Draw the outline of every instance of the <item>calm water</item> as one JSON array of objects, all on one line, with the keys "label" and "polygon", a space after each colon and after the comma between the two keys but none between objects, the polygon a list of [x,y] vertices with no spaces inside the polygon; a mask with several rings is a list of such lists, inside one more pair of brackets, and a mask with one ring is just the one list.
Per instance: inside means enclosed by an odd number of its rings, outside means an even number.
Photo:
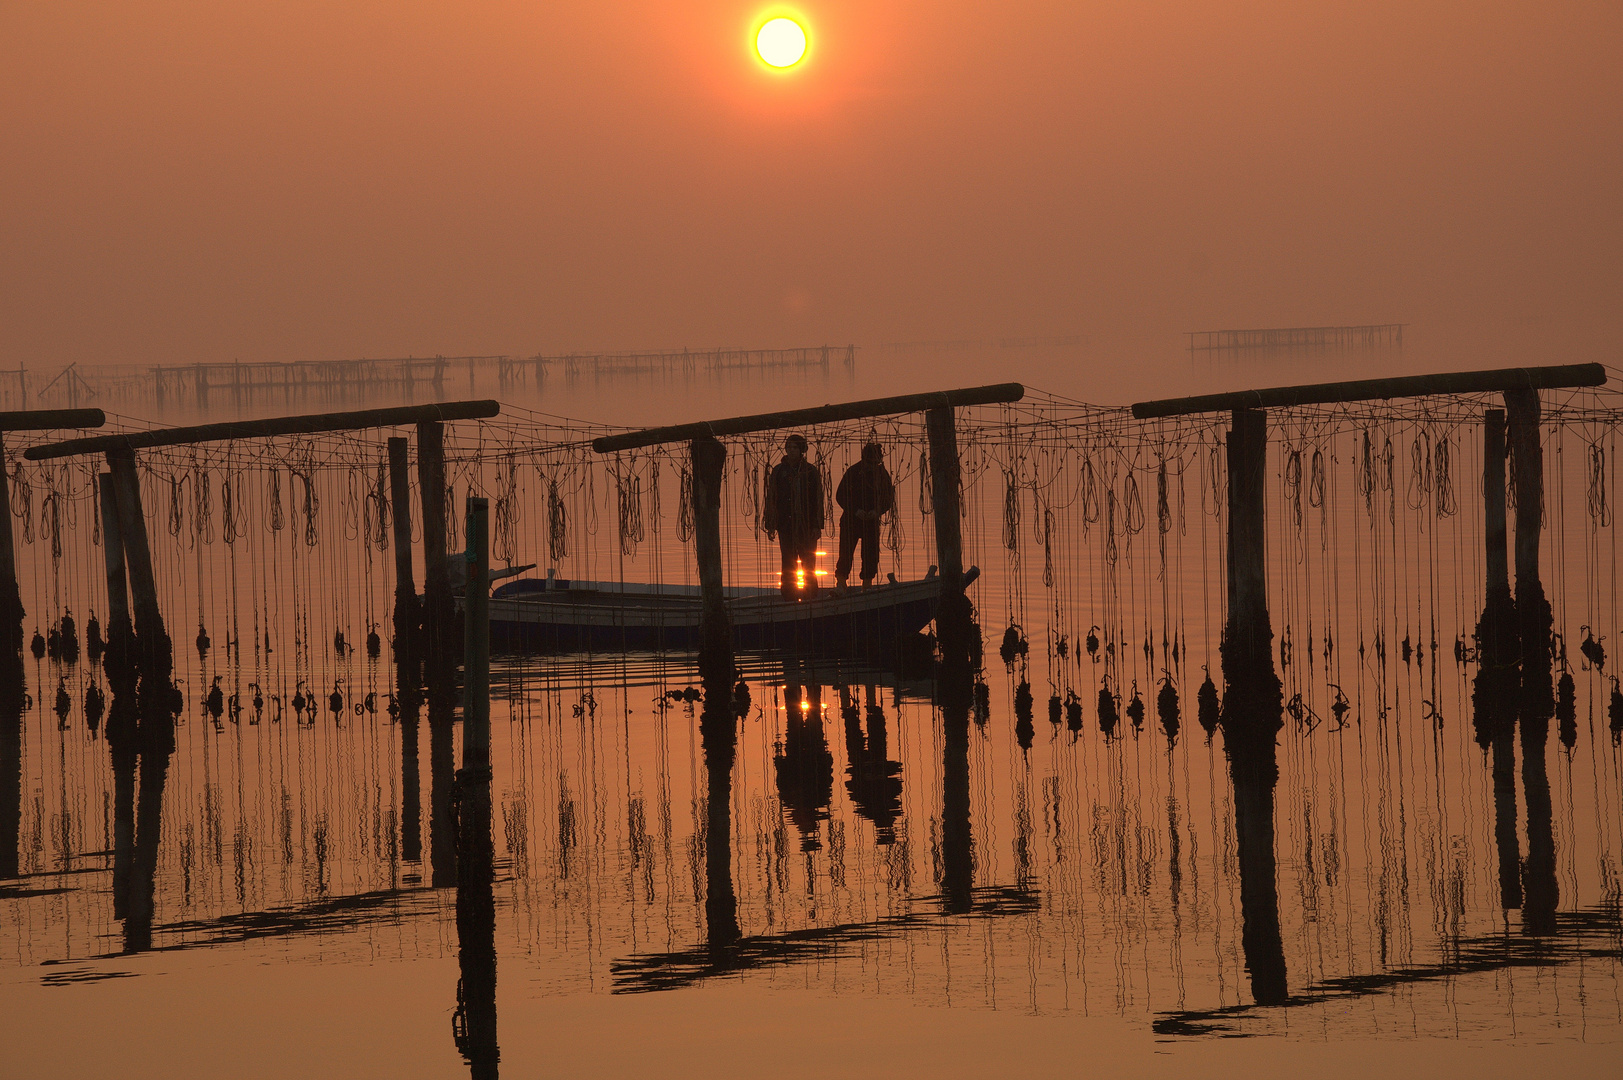
[{"label": "calm water", "polygon": [[[498,657],[493,675],[494,1015],[485,971],[462,965],[450,823],[461,724],[393,717],[387,629],[393,554],[367,544],[378,442],[292,449],[278,459],[165,457],[146,478],[146,511],[186,703],[167,770],[120,770],[83,715],[84,688],[104,684],[96,664],[29,656],[12,806],[19,876],[0,883],[0,1074],[453,1075],[486,1067],[491,1027],[508,1075],[972,1075],[1019,1065],[1029,1072],[1285,1069],[1305,1053],[1331,1074],[1399,1066],[1506,1072],[1540,1061],[1599,1076],[1623,1063],[1623,762],[1609,713],[1614,658],[1599,668],[1579,650],[1585,624],[1610,652],[1618,616],[1615,527],[1595,515],[1583,456],[1616,432],[1551,431],[1545,573],[1574,681],[1573,714],[1496,773],[1472,726],[1470,634],[1483,598],[1473,432],[1392,424],[1396,481],[1364,493],[1354,430],[1287,431],[1271,480],[1270,598],[1287,701],[1273,802],[1275,939],[1262,932],[1236,831],[1244,823],[1222,742],[1202,729],[1195,700],[1222,623],[1222,528],[1208,442],[1111,447],[1107,438],[1008,438],[1006,415],[967,424],[966,544],[986,574],[973,592],[985,636],[984,705],[943,710],[931,676],[817,657],[741,657],[749,697],[718,724],[679,692],[699,682],[688,656]],[[524,459],[521,480],[498,459],[506,437],[465,428],[452,441],[454,491],[517,492],[510,553],[573,577],[692,580],[677,513],[680,460],[636,461],[641,538],[629,544],[619,474],[582,456]],[[66,605],[80,622],[104,604],[87,466],[34,474],[35,540],[21,545],[30,618]],[[919,513],[917,428],[883,429],[904,507],[881,569],[914,578],[932,561],[930,521]],[[753,533],[750,471],[769,451],[740,448],[728,484],[729,579],[769,584],[776,553]],[[1289,441],[1325,452],[1321,486],[1292,476]],[[568,551],[550,551],[549,483],[564,490]],[[835,469],[868,431],[823,433]],[[1100,687],[1118,694],[1114,737],[1101,732]],[[1011,621],[1027,647],[1007,665],[997,653]],[[1179,699],[1175,735],[1158,704],[1167,684]],[[320,496],[312,534],[300,470]],[[1015,708],[1022,682],[1035,698],[1029,723]],[[198,502],[198,470],[211,470],[209,511]],[[230,542],[220,484],[235,484]],[[43,526],[54,491],[59,554]],[[226,707],[216,718],[205,707],[217,677]],[[1407,471],[1417,430],[1428,470]],[[376,660],[363,644],[373,623],[385,637]],[[52,711],[59,683],[72,701],[63,721]],[[1434,475],[1436,440],[1456,457]]]}]

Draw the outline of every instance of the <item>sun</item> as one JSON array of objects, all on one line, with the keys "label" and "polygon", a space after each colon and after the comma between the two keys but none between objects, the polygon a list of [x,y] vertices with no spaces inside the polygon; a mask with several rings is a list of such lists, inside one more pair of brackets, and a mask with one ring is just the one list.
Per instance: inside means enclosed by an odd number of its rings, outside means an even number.
[{"label": "sun", "polygon": [[785,17],[777,17],[769,20],[761,27],[756,36],[756,51],[764,63],[775,68],[788,68],[799,62],[806,52],[807,40],[805,31],[795,20]]}]

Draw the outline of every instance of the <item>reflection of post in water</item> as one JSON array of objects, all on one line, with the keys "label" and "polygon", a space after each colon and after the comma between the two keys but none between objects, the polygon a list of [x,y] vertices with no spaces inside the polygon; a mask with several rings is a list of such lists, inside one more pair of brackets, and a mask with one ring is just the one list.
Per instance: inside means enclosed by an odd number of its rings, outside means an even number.
[{"label": "reflection of post in water", "polygon": [[0,879],[15,878],[19,872],[19,846],[21,819],[21,740],[25,667],[20,655],[13,656],[8,653],[0,656]]},{"label": "reflection of post in water", "polygon": [[803,851],[817,850],[821,846],[818,837],[820,822],[826,818],[833,791],[833,759],[826,740],[820,684],[807,680],[800,660],[786,660],[784,670],[786,715],[784,740],[775,757],[776,779],[780,800],[801,833]]},{"label": "reflection of post in water", "polygon": [[407,439],[393,436],[387,442],[392,501],[392,519],[395,548],[395,594],[393,622],[396,681],[395,699],[401,731],[402,803],[402,858],[413,863],[421,860],[420,810],[419,729],[422,675],[421,651],[418,647],[420,603],[415,590],[412,559],[409,457]]},{"label": "reflection of post in water", "polygon": [[707,942],[712,949],[723,948],[737,940],[740,934],[731,863],[731,820],[732,772],[736,754],[736,726],[732,708],[731,688],[723,681],[707,686],[700,727],[707,774],[706,876],[707,884],[706,907]]},{"label": "reflection of post in water", "polygon": [[168,746],[160,740],[149,745],[143,740],[140,758],[139,785],[136,807],[133,851],[127,888],[124,921],[124,943],[126,952],[143,951],[151,947],[156,865],[161,833],[162,804],[172,749],[172,728]]},{"label": "reflection of post in water", "polygon": [[862,727],[863,713],[856,703],[849,687],[841,687],[842,709],[848,765],[847,790],[858,813],[874,823],[876,845],[893,845],[895,838],[895,823],[899,816],[902,785],[900,763],[888,759],[886,718],[874,685],[866,687],[866,738]]},{"label": "reflection of post in water", "polygon": [[1495,806],[1495,832],[1502,909],[1519,908],[1522,903],[1515,767],[1516,703],[1520,681],[1519,644],[1515,605],[1510,589],[1506,485],[1506,419],[1503,410],[1487,410],[1484,415],[1484,495],[1486,555],[1486,601],[1476,629],[1479,666],[1473,685],[1473,713],[1478,745],[1490,752]]},{"label": "reflection of post in water", "polygon": [[398,700],[401,737],[402,797],[402,857],[409,862],[421,861],[421,814],[419,752],[420,697],[415,693],[401,695]]},{"label": "reflection of post in water", "polygon": [[1546,752],[1550,720],[1553,715],[1553,698],[1545,703],[1524,693],[1521,721],[1522,777],[1527,810],[1528,853],[1523,869],[1525,901],[1523,911],[1523,925],[1530,934],[1547,935],[1555,933],[1555,914],[1559,899],[1553,831],[1551,790],[1546,768]]},{"label": "reflection of post in water", "polygon": [[431,883],[435,888],[454,885],[457,880],[456,836],[453,815],[454,753],[454,690],[447,694],[436,693],[431,687],[428,697],[428,720],[430,731],[430,769],[431,773],[430,842]]},{"label": "reflection of post in water", "polygon": [[942,837],[942,892],[944,909],[951,914],[970,911],[972,901],[974,858],[970,806],[970,780],[968,759],[970,714],[973,697],[972,674],[967,664],[948,665],[944,661],[938,680],[938,692],[944,730]]},{"label": "reflection of post in water", "polygon": [[465,536],[470,557],[466,587],[464,654],[463,766],[457,775],[459,798],[456,874],[460,980],[457,1010],[452,1023],[458,1048],[468,1063],[474,1080],[497,1077],[499,1057],[496,1006],[496,957],[494,941],[493,851],[490,753],[488,580],[489,562],[488,500],[469,498]]},{"label": "reflection of post in water", "polygon": [[1279,918],[1274,838],[1274,791],[1277,780],[1276,735],[1283,723],[1281,685],[1273,664],[1271,625],[1266,603],[1265,529],[1266,423],[1261,411],[1236,409],[1228,439],[1229,495],[1229,611],[1220,655],[1226,686],[1221,721],[1234,791],[1243,924],[1242,942],[1255,1000],[1260,1004],[1282,1004],[1288,996]]}]

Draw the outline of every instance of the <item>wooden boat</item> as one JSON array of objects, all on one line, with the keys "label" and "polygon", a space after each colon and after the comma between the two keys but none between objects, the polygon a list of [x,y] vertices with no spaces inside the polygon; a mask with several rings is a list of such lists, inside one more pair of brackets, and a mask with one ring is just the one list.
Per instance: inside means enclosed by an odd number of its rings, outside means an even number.
[{"label": "wooden boat", "polygon": [[[645,584],[548,578],[516,579],[494,589],[489,602],[492,648],[508,652],[548,652],[697,649],[699,642],[700,599],[697,585]],[[826,587],[809,599],[786,600],[777,589],[736,587],[724,590],[736,648],[742,651],[795,650],[853,655],[889,654],[933,620],[942,586],[933,566],[926,578],[837,591]],[[979,575],[978,567],[965,574],[966,586]]]}]

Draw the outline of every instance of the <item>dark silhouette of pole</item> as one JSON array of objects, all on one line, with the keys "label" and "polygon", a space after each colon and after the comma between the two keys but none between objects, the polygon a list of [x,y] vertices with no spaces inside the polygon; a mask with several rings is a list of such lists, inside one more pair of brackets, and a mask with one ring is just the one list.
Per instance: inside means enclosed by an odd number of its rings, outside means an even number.
[{"label": "dark silhouette of pole", "polygon": [[393,650],[397,667],[397,685],[401,696],[416,693],[421,681],[419,650],[417,646],[419,615],[412,560],[409,463],[408,440],[403,437],[390,437],[387,442],[391,491],[395,573],[395,594],[393,616],[394,642]]},{"label": "dark silhouette of pole", "polygon": [[497,1077],[499,1058],[496,1023],[496,958],[494,941],[493,852],[490,759],[488,582],[489,572],[488,499],[473,497],[468,500],[466,523],[467,559],[464,617],[463,767],[457,775],[459,841],[456,868],[460,981],[458,993],[457,1043],[475,1080]]},{"label": "dark silhouette of pole", "polygon": [[723,950],[737,941],[740,935],[731,861],[731,814],[732,772],[736,755],[736,727],[730,689],[714,685],[706,689],[700,727],[707,779],[705,852],[706,862],[706,911],[707,945],[711,950]]},{"label": "dark silhouette of pole", "polygon": [[433,421],[418,424],[418,456],[420,499],[424,518],[422,528],[425,571],[425,584],[421,643],[431,702],[431,723],[433,719],[432,699],[436,696],[446,697],[453,694],[455,659],[451,648],[454,611],[447,562],[447,519],[443,424]]},{"label": "dark silhouette of pole", "polygon": [[692,488],[695,553],[700,580],[701,602],[701,641],[700,658],[701,676],[708,686],[713,683],[718,694],[731,690],[733,659],[730,618],[725,604],[720,520],[721,486],[726,455],[725,447],[713,437],[694,439],[690,447],[693,481]]}]

